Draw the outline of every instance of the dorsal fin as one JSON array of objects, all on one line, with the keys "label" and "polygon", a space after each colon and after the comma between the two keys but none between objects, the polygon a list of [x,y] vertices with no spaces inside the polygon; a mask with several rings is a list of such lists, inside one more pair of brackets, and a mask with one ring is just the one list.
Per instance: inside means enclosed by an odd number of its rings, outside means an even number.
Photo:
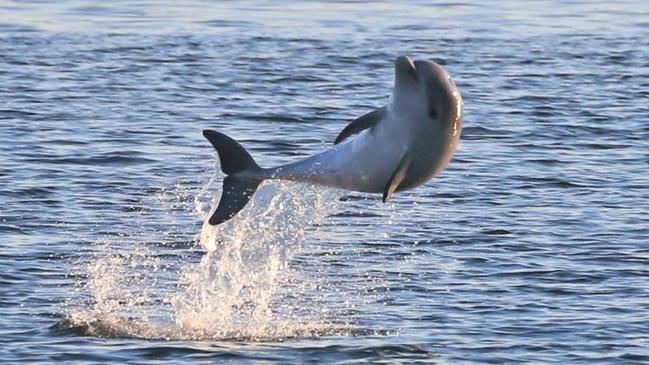
[{"label": "dorsal fin", "polygon": [[382,107],[363,115],[359,117],[351,122],[343,129],[335,140],[334,145],[338,144],[348,137],[355,134],[359,133],[364,130],[372,127],[378,123],[384,116],[386,112],[386,107]]},{"label": "dorsal fin", "polygon": [[411,163],[412,159],[410,154],[406,152],[401,159],[395,169],[387,183],[383,195],[383,202],[385,203],[390,197],[397,189],[405,177],[408,169]]}]

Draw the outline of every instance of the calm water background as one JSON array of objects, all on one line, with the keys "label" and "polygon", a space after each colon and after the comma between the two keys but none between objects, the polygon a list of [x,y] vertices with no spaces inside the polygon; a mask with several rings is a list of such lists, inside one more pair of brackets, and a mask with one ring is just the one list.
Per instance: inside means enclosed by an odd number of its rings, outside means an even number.
[{"label": "calm water background", "polygon": [[[182,6],[155,0],[100,3],[85,1],[0,2],[0,362],[57,363],[65,360],[102,363],[343,363],[348,361],[398,363],[649,363],[649,6],[642,0],[607,4],[585,1],[412,2],[407,5],[379,2],[306,3],[299,1],[185,2]],[[203,228],[203,218],[219,192],[221,175],[214,152],[200,134],[203,127],[215,128],[240,140],[264,167],[292,160],[327,147],[349,120],[385,103],[391,91],[394,58],[402,53],[444,64],[465,97],[465,120],[460,148],[447,170],[421,188],[395,195],[391,204],[379,204],[377,196],[290,185],[265,185],[255,206],[220,231]],[[206,235],[221,241],[206,245]]]}]

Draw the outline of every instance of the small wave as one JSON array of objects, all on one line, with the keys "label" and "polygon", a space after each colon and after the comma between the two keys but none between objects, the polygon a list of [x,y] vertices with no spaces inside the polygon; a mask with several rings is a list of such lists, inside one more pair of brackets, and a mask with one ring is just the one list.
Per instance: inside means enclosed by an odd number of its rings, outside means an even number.
[{"label": "small wave", "polygon": [[104,156],[95,156],[84,158],[79,157],[75,158],[65,157],[67,158],[51,157],[42,157],[26,159],[29,162],[52,164],[62,164],[85,165],[93,166],[98,165],[133,165],[153,162],[156,160],[140,157],[134,157],[118,155],[108,155]]},{"label": "small wave", "polygon": [[8,192],[8,195],[14,195],[18,197],[30,198],[33,199],[44,199],[52,196],[55,192],[56,188],[48,186],[40,186],[38,187],[30,187],[26,188],[18,189]]},{"label": "small wave", "polygon": [[93,317],[81,313],[64,318],[50,327],[51,331],[67,333],[82,336],[110,338],[129,338],[153,340],[178,341],[182,340],[199,341],[232,341],[255,342],[282,342],[290,339],[303,338],[318,338],[328,336],[357,336],[388,335],[388,331],[373,330],[359,327],[339,326],[324,323],[316,324],[310,323],[285,325],[280,324],[266,327],[243,327],[235,330],[183,328],[172,323],[156,323],[134,319],[98,315]]},{"label": "small wave", "polygon": [[385,216],[369,212],[353,212],[347,211],[345,212],[337,213],[330,216],[330,217],[334,217],[359,218],[368,218],[383,217]]},{"label": "small wave", "polygon": [[12,225],[0,225],[0,232],[11,233],[17,233],[26,235],[28,234],[27,231],[26,231],[19,227]]},{"label": "small wave", "polygon": [[489,235],[508,235],[512,233],[511,231],[504,229],[491,229],[487,230],[484,230],[483,233]]},{"label": "small wave", "polygon": [[361,195],[353,195],[349,194],[351,195],[344,195],[340,197],[339,196],[339,201],[363,201],[367,200],[367,196]]}]

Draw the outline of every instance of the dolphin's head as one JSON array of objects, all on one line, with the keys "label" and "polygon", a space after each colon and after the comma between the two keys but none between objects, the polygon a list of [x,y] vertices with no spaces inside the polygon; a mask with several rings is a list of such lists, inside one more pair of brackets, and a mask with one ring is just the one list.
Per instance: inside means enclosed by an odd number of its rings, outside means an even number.
[{"label": "dolphin's head", "polygon": [[439,65],[434,62],[423,60],[413,61],[405,56],[399,56],[395,61],[395,82],[392,106],[397,109],[399,114],[407,115],[410,121],[425,129],[432,128],[455,140],[459,137],[463,121],[463,103],[461,95],[448,73]]}]

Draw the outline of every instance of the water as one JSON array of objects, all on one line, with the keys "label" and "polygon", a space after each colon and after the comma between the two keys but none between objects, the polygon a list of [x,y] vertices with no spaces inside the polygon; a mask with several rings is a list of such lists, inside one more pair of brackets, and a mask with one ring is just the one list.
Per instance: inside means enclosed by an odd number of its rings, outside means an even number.
[{"label": "water", "polygon": [[[55,363],[66,361],[93,363],[369,363],[649,363],[649,173],[649,46],[647,39],[649,8],[642,0],[601,4],[595,1],[463,2],[414,1],[408,4],[373,2],[306,3],[297,1],[190,2],[177,5],[159,1],[119,1],[98,4],[73,0],[31,3],[0,1],[0,358],[7,363]],[[252,206],[228,224],[213,230],[202,223],[218,194],[222,177],[213,151],[201,134],[202,128],[215,128],[241,141],[264,167],[287,162],[327,147],[349,120],[385,103],[393,78],[392,62],[399,53],[443,63],[464,95],[466,120],[460,147],[448,168],[438,178],[410,192],[395,194],[390,204],[381,204],[380,197],[293,184],[264,184]]]}]

